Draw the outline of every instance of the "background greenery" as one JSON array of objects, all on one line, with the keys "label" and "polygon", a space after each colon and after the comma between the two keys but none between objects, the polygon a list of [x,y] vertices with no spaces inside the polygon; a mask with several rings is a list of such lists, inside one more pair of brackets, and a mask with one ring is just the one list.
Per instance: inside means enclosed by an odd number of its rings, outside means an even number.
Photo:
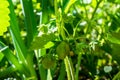
[{"label": "background greenery", "polygon": [[5,79],[15,80],[13,79],[19,80],[23,79],[24,80],[120,80],[119,64],[120,65],[120,34],[120,0],[1,0],[0,7],[0,80],[7,80]]}]

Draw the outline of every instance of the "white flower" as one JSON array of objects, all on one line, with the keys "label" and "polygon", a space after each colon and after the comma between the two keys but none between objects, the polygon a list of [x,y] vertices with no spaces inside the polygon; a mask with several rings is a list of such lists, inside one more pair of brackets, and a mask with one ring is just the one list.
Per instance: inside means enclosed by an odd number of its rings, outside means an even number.
[{"label": "white flower", "polygon": [[112,71],[112,67],[110,66],[104,66],[104,70],[107,74],[108,73],[111,71]]}]

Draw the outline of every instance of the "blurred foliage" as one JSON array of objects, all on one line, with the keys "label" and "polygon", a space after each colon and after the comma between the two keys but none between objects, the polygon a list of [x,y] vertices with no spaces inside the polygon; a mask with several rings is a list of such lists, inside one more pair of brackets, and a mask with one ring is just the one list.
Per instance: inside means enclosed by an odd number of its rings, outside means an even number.
[{"label": "blurred foliage", "polygon": [[0,7],[0,11],[1,9],[0,14],[0,19],[1,17],[0,22],[0,36],[4,34],[3,33],[7,31],[7,27],[10,26],[9,19],[10,21],[9,14],[10,12],[8,8],[9,6],[9,4],[7,0],[1,0]]},{"label": "blurred foliage", "polygon": [[[62,69],[64,70],[65,66],[63,66],[63,61],[62,61],[66,56],[66,55],[70,58],[73,65],[74,70],[73,70],[77,75],[78,73],[78,80],[88,80],[86,79],[95,80],[110,80],[115,79],[113,80],[119,79],[119,74],[120,68],[119,70],[120,60],[120,49],[119,51],[120,45],[120,1],[118,0],[56,0],[57,4],[56,5],[55,0],[32,0],[33,9],[35,15],[35,19],[37,23],[37,31],[33,37],[34,37],[33,41],[32,41],[28,50],[31,51],[35,51],[41,49],[46,49],[46,54],[44,54],[44,56],[37,57],[36,55],[40,55],[35,53],[34,58],[35,71],[36,71],[38,79],[40,78],[39,75],[39,64],[42,64],[45,68],[50,68],[51,72],[51,76],[53,77],[53,80],[60,79],[64,79],[64,80],[68,79],[66,74],[64,75],[63,73],[62,78],[60,77],[62,73]],[[12,38],[11,37],[9,31],[7,31],[7,26],[11,26],[8,24],[10,19],[8,15],[10,13],[8,9],[9,3],[5,0],[1,0],[4,1],[0,3],[0,10],[1,8],[0,15],[0,41],[7,45],[14,53],[16,56],[16,52],[13,46]],[[24,43],[25,45],[27,42],[27,30],[25,26],[24,13],[22,7],[22,6],[19,0],[12,0],[12,1],[14,5],[14,10],[16,14],[18,23],[20,30],[21,36]],[[0,46],[0,71],[6,70],[11,64],[8,63],[8,61],[2,52],[4,48]],[[6,75],[2,77],[0,75],[0,79],[6,79],[10,77],[16,78],[19,80],[21,75],[20,75],[18,71],[13,71],[11,75]],[[65,39],[62,37],[65,36]],[[3,32],[7,32],[3,34]],[[58,31],[61,30],[60,32]]]}]

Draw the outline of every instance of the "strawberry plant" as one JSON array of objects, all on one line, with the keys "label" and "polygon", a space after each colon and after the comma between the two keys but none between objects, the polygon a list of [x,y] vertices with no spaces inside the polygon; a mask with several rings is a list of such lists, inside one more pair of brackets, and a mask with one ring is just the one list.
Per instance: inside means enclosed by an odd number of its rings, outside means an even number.
[{"label": "strawberry plant", "polygon": [[120,36],[119,38],[120,30],[120,1],[116,0],[112,1],[113,0],[1,0],[0,7],[0,65],[0,80],[12,79],[21,80],[21,79],[26,80],[89,80],[120,80],[120,71],[119,67],[120,63],[119,49],[120,45]]}]

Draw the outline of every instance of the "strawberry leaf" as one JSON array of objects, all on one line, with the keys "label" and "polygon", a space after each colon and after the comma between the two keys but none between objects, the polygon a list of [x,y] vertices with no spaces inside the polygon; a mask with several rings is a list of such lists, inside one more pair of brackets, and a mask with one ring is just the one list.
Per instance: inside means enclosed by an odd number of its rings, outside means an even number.
[{"label": "strawberry leaf", "polygon": [[35,49],[45,48],[49,48],[53,46],[47,47],[45,47],[47,44],[48,43],[51,41],[54,41],[56,38],[56,36],[52,33],[48,34],[44,34],[39,37],[36,37],[31,44],[31,45],[30,49],[34,50]]}]

